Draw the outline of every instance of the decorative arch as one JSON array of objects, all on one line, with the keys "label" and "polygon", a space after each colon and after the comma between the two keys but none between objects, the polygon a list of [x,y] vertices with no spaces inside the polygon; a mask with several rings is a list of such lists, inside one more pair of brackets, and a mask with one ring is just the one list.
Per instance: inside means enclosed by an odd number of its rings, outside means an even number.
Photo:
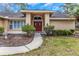
[{"label": "decorative arch", "polygon": [[34,16],[34,20],[41,20],[43,18],[39,15],[35,15],[37,16]]}]

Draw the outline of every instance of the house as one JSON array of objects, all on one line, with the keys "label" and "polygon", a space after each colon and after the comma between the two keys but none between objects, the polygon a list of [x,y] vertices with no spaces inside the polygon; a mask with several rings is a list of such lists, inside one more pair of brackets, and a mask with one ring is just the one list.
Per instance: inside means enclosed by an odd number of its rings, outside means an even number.
[{"label": "house", "polygon": [[13,33],[22,32],[21,29],[22,26],[29,24],[29,25],[33,25],[36,29],[36,31],[43,31],[44,30],[44,26],[47,26],[47,24],[50,25],[54,25],[55,28],[53,29],[57,30],[61,29],[62,30],[67,29],[65,30],[75,29],[75,19],[77,18],[73,17],[70,17],[67,15],[55,12],[46,10],[21,10],[21,12],[15,13],[7,13],[9,12],[4,13],[0,13],[0,26],[4,27],[5,28],[5,32],[10,33],[11,33],[15,32]]}]

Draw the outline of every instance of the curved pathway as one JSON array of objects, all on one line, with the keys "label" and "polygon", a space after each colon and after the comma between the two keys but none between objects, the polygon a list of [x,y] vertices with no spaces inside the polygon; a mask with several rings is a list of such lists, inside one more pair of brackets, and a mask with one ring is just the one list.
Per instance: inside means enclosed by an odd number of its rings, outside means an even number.
[{"label": "curved pathway", "polygon": [[42,44],[43,41],[41,36],[40,33],[35,33],[35,34],[34,38],[32,42],[24,46],[12,47],[0,47],[0,55],[9,55],[13,54],[20,53],[28,52],[34,49],[39,48]]}]

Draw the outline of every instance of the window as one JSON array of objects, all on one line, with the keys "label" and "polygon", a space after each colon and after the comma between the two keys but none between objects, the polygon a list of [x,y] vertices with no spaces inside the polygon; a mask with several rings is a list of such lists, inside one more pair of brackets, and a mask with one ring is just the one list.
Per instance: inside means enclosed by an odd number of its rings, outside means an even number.
[{"label": "window", "polygon": [[41,17],[40,16],[36,16],[35,15],[34,20],[41,20]]},{"label": "window", "polygon": [[25,25],[25,21],[21,20],[23,21],[10,21],[10,29],[21,29],[21,27]]}]

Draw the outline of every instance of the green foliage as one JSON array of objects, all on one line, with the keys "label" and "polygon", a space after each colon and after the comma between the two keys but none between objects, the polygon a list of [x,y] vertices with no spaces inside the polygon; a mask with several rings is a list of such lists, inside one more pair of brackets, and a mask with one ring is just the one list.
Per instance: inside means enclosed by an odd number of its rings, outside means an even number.
[{"label": "green foliage", "polygon": [[16,6],[17,4],[20,8],[20,10],[26,10],[27,8],[27,3],[16,3]]},{"label": "green foliage", "polygon": [[44,26],[44,30],[47,34],[48,35],[52,35],[52,32],[54,28],[54,26],[48,25],[45,27]]},{"label": "green foliage", "polygon": [[74,31],[72,30],[53,30],[52,36],[53,35],[61,36],[65,36],[72,35]]},{"label": "green foliage", "polygon": [[46,31],[47,36],[55,35],[60,36],[65,36],[72,35],[73,34],[75,30],[72,29],[68,30],[54,30],[54,26],[48,25],[45,27],[44,28],[45,33]]},{"label": "green foliage", "polygon": [[44,28],[45,32],[46,32],[47,36],[55,35],[60,36],[66,36],[71,35],[75,32],[74,31],[73,29],[67,30],[54,30],[54,26],[48,26]]},{"label": "green foliage", "polygon": [[65,3],[63,7],[62,5],[62,7],[64,11],[65,12],[71,16],[71,15],[75,16],[79,15],[79,4],[73,3]]},{"label": "green foliage", "polygon": [[22,31],[25,32],[27,32],[27,36],[32,36],[32,35],[34,32],[35,31],[35,27],[31,25],[26,25],[22,27]]},{"label": "green foliage", "polygon": [[76,31],[72,29],[70,31],[73,33]]},{"label": "green foliage", "polygon": [[35,31],[35,30],[34,26],[30,25],[26,25],[22,27],[22,31],[26,32]]},{"label": "green foliage", "polygon": [[2,27],[0,27],[0,33],[3,33],[4,32],[4,28]]}]

